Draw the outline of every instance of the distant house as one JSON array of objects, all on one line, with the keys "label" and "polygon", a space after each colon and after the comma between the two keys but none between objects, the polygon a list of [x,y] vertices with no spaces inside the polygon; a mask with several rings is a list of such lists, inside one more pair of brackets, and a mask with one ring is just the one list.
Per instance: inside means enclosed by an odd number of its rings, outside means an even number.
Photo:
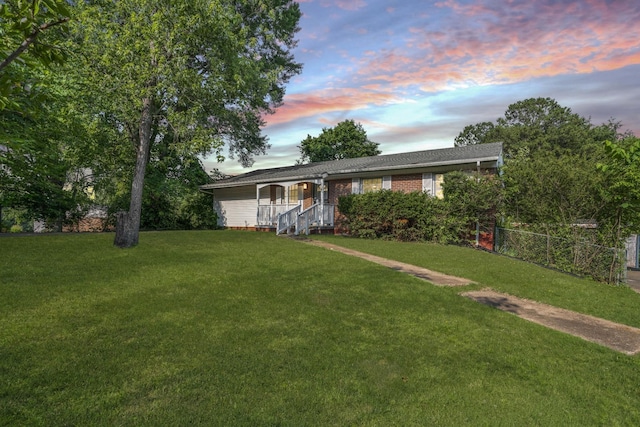
[{"label": "distant house", "polygon": [[225,228],[307,233],[311,230],[341,232],[341,216],[336,205],[340,196],[387,189],[406,192],[422,191],[441,197],[444,174],[451,171],[495,171],[502,163],[502,143],[484,144],[332,161],[258,170],[224,179],[201,187],[202,191],[213,194],[214,208],[218,216],[218,225]]},{"label": "distant house", "polygon": [[627,264],[626,264],[628,268],[636,269],[640,269],[640,235],[631,235],[626,241]]}]

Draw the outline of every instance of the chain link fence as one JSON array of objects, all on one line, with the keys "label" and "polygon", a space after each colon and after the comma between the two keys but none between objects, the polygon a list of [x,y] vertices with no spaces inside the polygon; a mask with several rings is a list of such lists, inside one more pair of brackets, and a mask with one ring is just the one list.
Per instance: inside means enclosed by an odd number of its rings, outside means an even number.
[{"label": "chain link fence", "polygon": [[577,275],[590,277],[595,280],[617,285],[626,282],[626,254],[624,249],[611,248],[590,243],[586,238],[567,239],[525,231],[500,228],[496,228],[495,243],[495,251],[503,254]]}]

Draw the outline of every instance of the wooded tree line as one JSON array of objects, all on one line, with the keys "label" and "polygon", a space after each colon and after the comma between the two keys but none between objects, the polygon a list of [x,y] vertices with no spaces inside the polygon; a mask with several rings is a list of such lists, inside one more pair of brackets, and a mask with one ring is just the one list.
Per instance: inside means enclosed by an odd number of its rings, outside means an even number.
[{"label": "wooded tree line", "polygon": [[457,146],[503,141],[504,146],[505,164],[502,171],[504,199],[501,222],[507,226],[524,226],[533,231],[541,231],[547,234],[583,233],[586,225],[594,226],[600,243],[612,247],[620,247],[627,236],[640,231],[640,168],[639,162],[640,140],[630,132],[622,132],[622,124],[612,119],[607,123],[596,125],[550,98],[534,98],[517,102],[509,106],[504,116],[493,122],[484,122],[468,126],[454,139]]},{"label": "wooded tree line", "polygon": [[292,56],[300,13],[297,3],[287,0],[123,0],[116,2],[101,0],[7,0],[0,6],[0,136],[2,168],[0,172],[0,206],[22,209],[25,216],[59,225],[69,219],[68,212],[81,216],[82,207],[91,203],[107,206],[111,212],[119,211],[115,244],[124,248],[137,244],[139,228],[189,228],[210,226],[215,222],[208,198],[196,189],[210,179],[202,169],[198,156],[215,155],[221,160],[223,146],[244,165],[250,165],[255,154],[263,154],[269,145],[260,131],[264,117],[281,104],[287,81],[302,69]]}]

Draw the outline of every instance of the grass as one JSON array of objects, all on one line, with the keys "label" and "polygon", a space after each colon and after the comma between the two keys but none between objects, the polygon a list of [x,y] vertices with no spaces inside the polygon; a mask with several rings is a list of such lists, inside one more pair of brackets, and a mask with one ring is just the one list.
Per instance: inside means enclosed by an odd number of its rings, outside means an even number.
[{"label": "grass", "polygon": [[[442,288],[359,259],[264,233],[218,231],[142,233],[139,247],[123,251],[112,246],[113,235],[55,235],[0,238],[0,425],[287,425],[619,425],[640,425],[640,360],[525,321],[458,296],[459,289]],[[337,243],[470,278],[483,286],[588,312],[639,327],[637,294],[464,248],[338,239]]]},{"label": "grass", "polygon": [[356,250],[420,266],[437,271],[470,279],[479,284],[468,289],[478,289],[487,287],[516,296],[530,299],[640,328],[640,295],[627,286],[612,286],[581,278],[511,258],[465,247],[418,243],[401,243],[390,241],[361,239],[322,235],[324,236],[311,236],[316,239],[327,241]]}]

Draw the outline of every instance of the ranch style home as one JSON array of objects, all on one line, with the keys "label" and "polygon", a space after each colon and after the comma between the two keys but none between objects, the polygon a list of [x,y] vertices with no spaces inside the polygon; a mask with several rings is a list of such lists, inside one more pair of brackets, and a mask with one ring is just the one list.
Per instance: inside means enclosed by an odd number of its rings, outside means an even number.
[{"label": "ranch style home", "polygon": [[320,232],[342,232],[341,215],[337,208],[338,198],[344,195],[364,193],[384,189],[407,192],[423,191],[442,198],[442,186],[444,174],[453,170],[486,173],[494,173],[502,164],[502,143],[492,143],[449,148],[312,163],[285,167],[256,170],[201,186],[201,190],[213,195],[213,205],[218,217],[218,225],[227,228],[299,233]]}]

